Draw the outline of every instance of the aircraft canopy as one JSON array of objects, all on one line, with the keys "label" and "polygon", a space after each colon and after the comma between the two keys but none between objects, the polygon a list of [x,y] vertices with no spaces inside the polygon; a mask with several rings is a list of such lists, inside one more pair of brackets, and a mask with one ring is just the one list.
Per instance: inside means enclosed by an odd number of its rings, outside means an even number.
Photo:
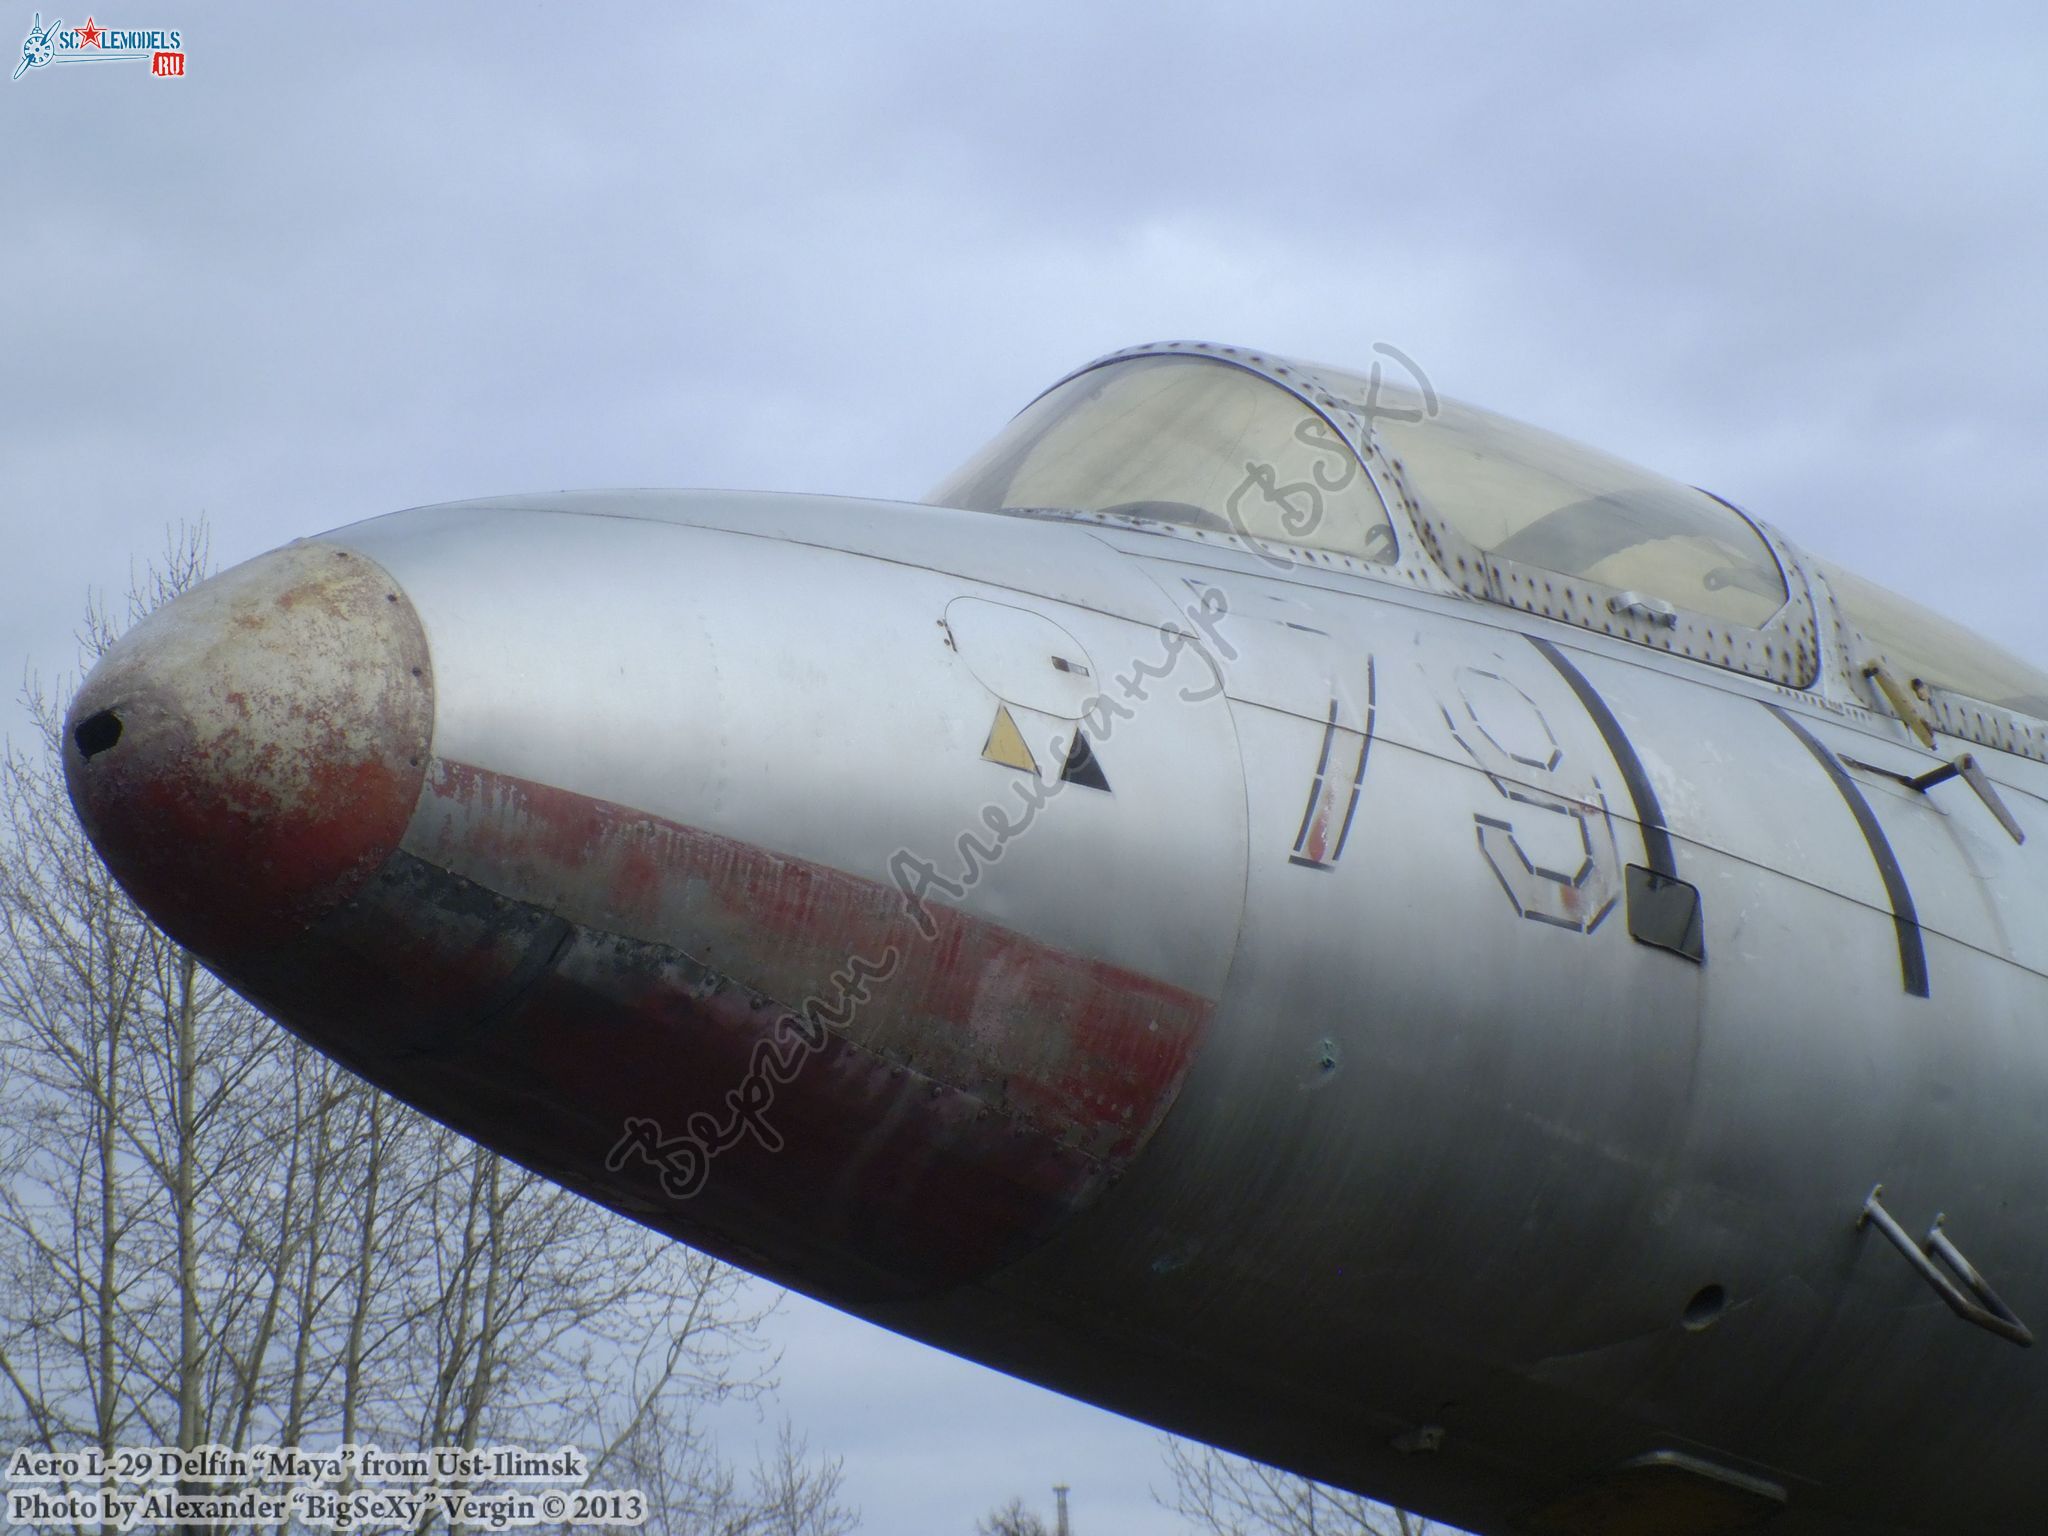
[{"label": "aircraft canopy", "polygon": [[[1302,375],[1302,393],[1268,373],[1203,351],[1125,355],[1083,370],[1040,397],[927,499],[936,504],[983,511],[1065,510],[1104,514],[1391,564],[1400,545],[1381,493],[1407,497],[1471,552],[1487,583],[1478,592],[1502,600],[1503,571],[1525,584],[1557,576],[1614,594],[1613,611],[1647,598],[1642,609],[1754,634],[1788,633],[1789,616],[1813,613],[1802,582],[1795,591],[1768,537],[1740,511],[1717,497],[1509,418],[1389,383],[1319,366]],[[2037,718],[2048,718],[2048,675],[1951,622],[1830,564],[1822,574],[1867,654],[1853,660],[1881,660],[1924,694],[1935,687]],[[1310,403],[1310,379],[1368,429],[1379,456],[1377,486],[1330,413]],[[1446,572],[1471,592],[1473,573]],[[1587,613],[1563,609],[1556,616],[1589,623]]]}]

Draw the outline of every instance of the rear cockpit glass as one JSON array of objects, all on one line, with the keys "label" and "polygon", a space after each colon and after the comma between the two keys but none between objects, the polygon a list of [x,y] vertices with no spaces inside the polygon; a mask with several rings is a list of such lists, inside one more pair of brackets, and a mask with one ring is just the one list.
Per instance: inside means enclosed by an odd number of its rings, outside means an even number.
[{"label": "rear cockpit glass", "polygon": [[1753,629],[1762,628],[1788,601],[1787,583],[1766,541],[1742,515],[1714,497],[1538,429],[1445,399],[1434,412],[1406,410],[1383,383],[1377,390],[1374,431],[1414,497],[1479,551],[1499,559],[1645,596],[1698,615]]},{"label": "rear cockpit glass", "polygon": [[1171,356],[1127,359],[1082,373],[1041,397],[980,453],[928,496],[933,504],[982,511],[1061,509],[1120,515],[1390,563],[1396,555],[1396,539],[1375,489],[1353,452],[1327,420],[1287,390],[1247,370],[1210,358]]},{"label": "rear cockpit glass", "polygon": [[1822,573],[1846,622],[1860,635],[1867,654],[1851,658],[1857,667],[1879,661],[1924,699],[1935,688],[2040,719],[2048,719],[2048,674],[1991,644],[1966,628],[1829,563]]}]

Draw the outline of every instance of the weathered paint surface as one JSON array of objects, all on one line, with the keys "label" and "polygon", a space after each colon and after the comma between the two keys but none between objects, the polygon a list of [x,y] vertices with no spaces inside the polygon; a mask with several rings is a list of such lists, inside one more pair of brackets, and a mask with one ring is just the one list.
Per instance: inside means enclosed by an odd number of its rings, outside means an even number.
[{"label": "weathered paint surface", "polygon": [[[85,825],[126,889],[178,939],[211,958],[242,953],[296,932],[368,880],[395,847],[412,815],[424,777],[432,720],[432,684],[424,638],[411,606],[373,561],[329,545],[305,541],[258,558],[210,580],[134,627],[104,656],[74,703],[65,761],[71,795]],[[118,743],[88,755],[77,736],[88,720],[101,732],[95,747],[113,734],[118,721]]]},{"label": "weathered paint surface", "polygon": [[[70,784],[88,830],[141,904],[279,1020],[435,1116],[653,1224],[763,1270],[847,1297],[911,1295],[970,1277],[1027,1252],[1118,1177],[1164,1116],[1202,1043],[1214,1000],[941,903],[914,908],[879,869],[869,879],[595,798],[432,755],[434,692],[422,626],[408,598],[373,559],[305,542],[236,567],[139,625],[95,672],[71,714]],[[618,1150],[633,1125],[645,1131],[646,1151]]]},{"label": "weathered paint surface", "polygon": [[469,765],[437,762],[405,848],[426,862],[609,933],[678,944],[699,962],[792,1009],[814,996],[829,1002],[829,976],[855,958],[896,961],[840,1031],[868,1054],[971,1092],[994,1111],[1019,1117],[1100,1159],[1125,1160],[1148,1136],[1189,1065],[1209,1010],[1203,998],[1106,963],[1061,953],[1014,931],[931,900],[922,904],[922,922],[896,886],[776,854],[737,840]]},{"label": "weathered paint surface", "polygon": [[[749,1266],[849,1300],[912,1295],[956,1283],[1021,1256],[1114,1181],[1166,1111],[1200,1044],[1211,1013],[1207,1000],[1101,962],[1067,955],[999,925],[933,904],[929,939],[896,889],[609,804],[459,764],[435,763],[405,847],[345,903],[296,937],[229,968],[232,979],[294,1029],[443,1121],[651,1224]],[[713,1151],[681,1194],[674,1162],[614,1153],[632,1123]],[[853,990],[831,983],[859,955],[883,974]],[[818,1029],[794,1017],[809,998],[836,1026]]]}]

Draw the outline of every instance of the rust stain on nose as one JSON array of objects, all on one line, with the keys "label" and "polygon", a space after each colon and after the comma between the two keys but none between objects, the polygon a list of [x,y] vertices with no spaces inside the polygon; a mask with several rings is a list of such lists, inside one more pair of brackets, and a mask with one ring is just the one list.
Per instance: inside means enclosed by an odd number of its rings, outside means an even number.
[{"label": "rust stain on nose", "polygon": [[107,652],[79,692],[66,723],[65,766],[71,799],[90,837],[123,886],[172,936],[209,959],[231,965],[238,954],[287,939],[348,898],[384,862],[405,832],[424,781],[432,728],[432,680],[424,634],[410,602],[377,563],[329,544],[302,541],[215,576],[142,621]]}]

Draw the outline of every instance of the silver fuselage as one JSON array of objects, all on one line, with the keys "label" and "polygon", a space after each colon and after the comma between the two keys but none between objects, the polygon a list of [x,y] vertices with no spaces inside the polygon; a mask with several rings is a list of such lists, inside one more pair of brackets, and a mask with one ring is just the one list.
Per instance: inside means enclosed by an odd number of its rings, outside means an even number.
[{"label": "silver fuselage", "polygon": [[[360,523],[227,574],[266,615],[339,550],[396,623],[427,701],[404,704],[420,786],[388,849],[350,856],[291,932],[242,944],[228,918],[188,926],[203,954],[280,1019],[436,1116],[624,1212],[888,1327],[1148,1421],[1493,1533],[1532,1529],[1574,1489],[1649,1455],[1692,1459],[1783,1495],[1785,1533],[2036,1531],[2048,1402],[2042,1355],[1963,1322],[1860,1215],[1871,1189],[1916,1233],[1936,1216],[2019,1318],[2048,1320],[2048,765],[1980,747],[1976,756],[2028,838],[2016,844],[1959,780],[1925,792],[1898,782],[1942,761],[1845,686],[1825,635],[1817,687],[1794,689],[1334,559],[1280,560],[1239,540],[1106,518],[1015,517],[827,498],[652,492],[545,496],[420,509]],[[1664,862],[1700,894],[1696,956],[1632,935],[1628,868]],[[134,635],[79,710],[123,702],[180,604]],[[114,865],[177,934],[179,897],[112,848]],[[282,631],[264,642],[282,677],[305,667]],[[168,711],[221,659],[200,645]],[[1059,775],[1080,732],[1099,780]],[[74,764],[74,793],[94,823],[94,762]]]}]

